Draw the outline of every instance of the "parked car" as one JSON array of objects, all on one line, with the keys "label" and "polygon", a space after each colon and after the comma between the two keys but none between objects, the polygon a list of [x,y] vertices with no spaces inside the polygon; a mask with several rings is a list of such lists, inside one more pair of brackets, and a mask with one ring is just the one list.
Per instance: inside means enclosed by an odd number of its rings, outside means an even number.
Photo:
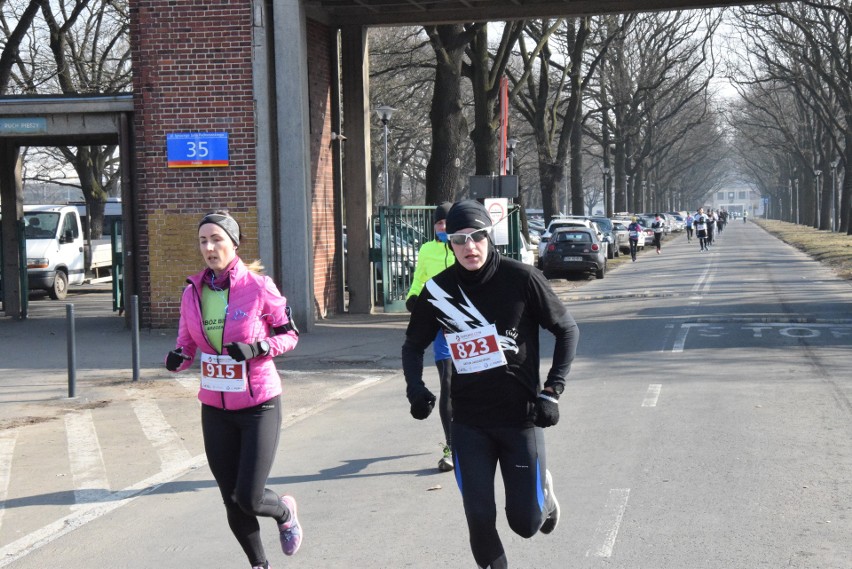
[{"label": "parked car", "polygon": [[672,232],[680,232],[684,231],[685,227],[685,217],[676,212],[672,212],[667,214],[671,220],[672,226]]},{"label": "parked car", "polygon": [[611,219],[601,216],[594,216],[589,219],[597,224],[600,229],[605,241],[607,242],[607,258],[612,259],[618,257],[620,254],[620,250],[616,242],[616,237],[613,231],[613,223]]},{"label": "parked car", "polygon": [[[585,227],[594,230],[606,254],[608,250],[608,244],[604,237],[601,227],[589,217],[579,216],[562,216],[551,220],[545,231],[541,236],[539,243],[539,260],[541,260],[545,248],[552,232],[559,228],[568,227]],[[539,261],[539,269],[541,265]]]},{"label": "parked car", "polygon": [[[616,247],[620,252],[623,252],[628,255],[630,250],[629,243],[629,233],[626,225],[618,221],[613,221],[613,234],[615,235]],[[643,237],[643,246],[644,244],[644,235]]]},{"label": "parked car", "polygon": [[[644,250],[646,242],[653,242],[653,231],[649,225],[644,225],[641,218],[637,217],[637,222],[643,227],[643,231],[639,235],[637,242],[637,250]],[[617,218],[619,223],[623,224],[627,228],[632,222],[632,218]],[[628,245],[627,251],[629,254],[629,243]]]},{"label": "parked car", "polygon": [[607,262],[605,247],[594,229],[582,227],[564,227],[555,229],[551,236],[541,261],[543,272],[546,278],[555,278],[564,277],[569,274],[593,272],[598,279],[604,278]]}]

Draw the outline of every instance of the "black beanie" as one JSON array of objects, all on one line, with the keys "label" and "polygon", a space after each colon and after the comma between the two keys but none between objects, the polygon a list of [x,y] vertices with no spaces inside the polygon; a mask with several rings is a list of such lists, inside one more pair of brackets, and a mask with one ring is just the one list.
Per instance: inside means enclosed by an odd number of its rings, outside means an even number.
[{"label": "black beanie", "polygon": [[452,202],[444,202],[438,205],[437,205],[433,213],[433,224],[446,219],[448,213],[452,206]]},{"label": "black beanie", "polygon": [[239,226],[235,219],[233,217],[219,213],[213,213],[205,215],[198,225],[199,229],[203,225],[210,223],[215,224],[222,228],[231,239],[235,246],[239,246],[241,234]]},{"label": "black beanie", "polygon": [[446,218],[446,229],[447,233],[454,233],[464,228],[481,229],[492,225],[491,219],[484,205],[474,200],[466,200],[455,203],[449,211]]}]

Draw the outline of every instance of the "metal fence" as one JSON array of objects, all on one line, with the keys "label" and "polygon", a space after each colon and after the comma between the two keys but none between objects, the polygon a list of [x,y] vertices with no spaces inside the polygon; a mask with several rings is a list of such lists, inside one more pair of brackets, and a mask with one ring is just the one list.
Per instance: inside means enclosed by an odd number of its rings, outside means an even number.
[{"label": "metal fence", "polygon": [[[373,265],[374,288],[376,292],[375,305],[383,305],[385,312],[405,312],[405,301],[411,285],[417,261],[417,255],[421,246],[435,237],[432,218],[436,206],[382,206],[372,218],[374,240],[370,252],[370,260]],[[510,204],[507,218],[509,226],[509,244],[496,247],[502,254],[520,260],[522,244],[520,233],[520,209],[516,204]]]}]

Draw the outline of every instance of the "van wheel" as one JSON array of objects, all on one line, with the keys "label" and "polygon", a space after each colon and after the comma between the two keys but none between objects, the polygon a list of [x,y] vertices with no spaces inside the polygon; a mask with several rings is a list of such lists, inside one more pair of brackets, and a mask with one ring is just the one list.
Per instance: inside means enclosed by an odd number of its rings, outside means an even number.
[{"label": "van wheel", "polygon": [[68,289],[68,278],[63,271],[59,270],[56,274],[52,288],[49,291],[49,296],[54,300],[62,300],[66,298]]}]

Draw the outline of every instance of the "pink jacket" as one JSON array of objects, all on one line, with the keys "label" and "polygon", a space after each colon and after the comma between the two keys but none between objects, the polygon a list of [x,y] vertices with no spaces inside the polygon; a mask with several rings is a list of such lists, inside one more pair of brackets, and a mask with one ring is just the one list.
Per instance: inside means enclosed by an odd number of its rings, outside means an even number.
[{"label": "pink jacket", "polygon": [[[204,404],[224,409],[235,410],[256,406],[282,393],[281,381],[272,358],[295,348],[299,335],[293,330],[274,335],[273,329],[286,325],[289,321],[287,302],[270,278],[250,271],[240,259],[230,269],[230,287],[227,312],[223,333],[223,345],[233,342],[251,343],[266,339],[270,347],[269,354],[251,359],[247,361],[248,389],[242,392],[220,392],[200,388],[198,398]],[[204,353],[218,354],[208,340],[202,323],[201,296],[202,279],[211,273],[206,270],[187,278],[189,285],[185,288],[181,299],[180,320],[176,346],[183,349],[182,354],[190,356],[176,371],[183,371],[192,365],[198,348]]]}]

